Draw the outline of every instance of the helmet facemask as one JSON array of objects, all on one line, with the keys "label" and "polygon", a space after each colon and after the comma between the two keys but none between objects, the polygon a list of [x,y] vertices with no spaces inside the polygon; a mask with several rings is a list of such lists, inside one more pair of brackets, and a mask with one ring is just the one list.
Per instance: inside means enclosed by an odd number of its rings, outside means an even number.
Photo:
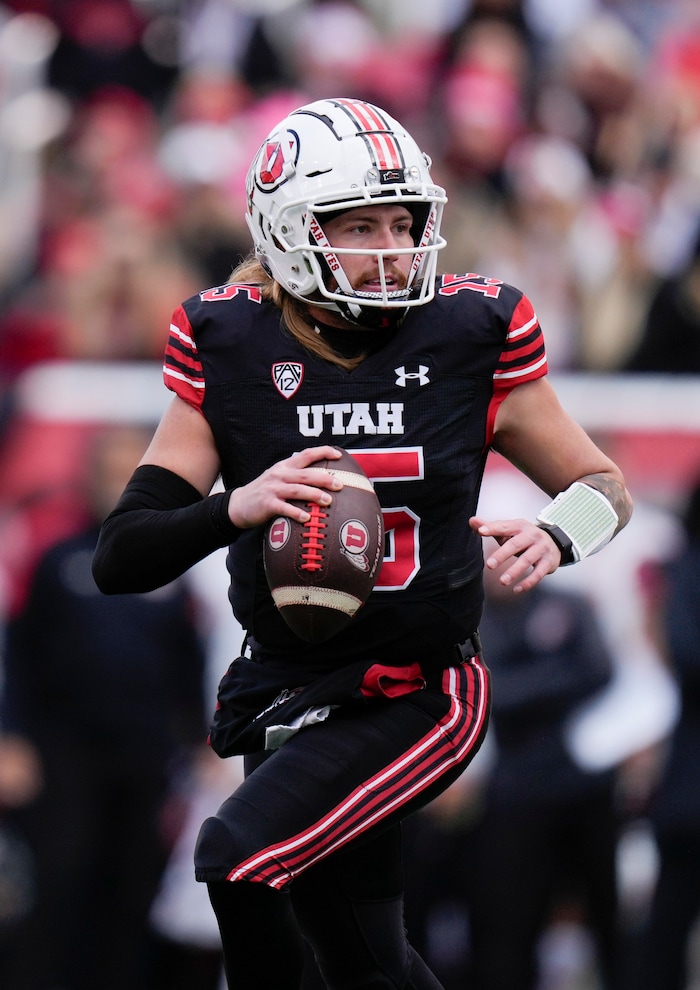
[{"label": "helmet facemask", "polygon": [[[369,251],[365,248],[344,248],[331,245],[323,228],[329,215],[338,215],[337,207],[331,212],[317,209],[308,213],[308,226],[310,243],[308,262],[316,272],[320,298],[313,301],[317,305],[335,309],[351,322],[366,326],[380,326],[397,325],[402,322],[411,307],[422,305],[432,297],[438,252],[443,242],[433,242],[432,232],[439,224],[442,212],[442,203],[432,203],[427,205],[392,196],[373,198],[371,205],[390,205],[398,202],[406,207],[415,219],[412,231],[414,246],[402,248],[380,248]],[[343,260],[349,256],[370,256],[377,259],[378,288],[374,291],[361,291],[352,286],[343,265]],[[410,256],[411,263],[406,276],[405,285],[400,288],[389,288],[384,258],[390,256]]]}]

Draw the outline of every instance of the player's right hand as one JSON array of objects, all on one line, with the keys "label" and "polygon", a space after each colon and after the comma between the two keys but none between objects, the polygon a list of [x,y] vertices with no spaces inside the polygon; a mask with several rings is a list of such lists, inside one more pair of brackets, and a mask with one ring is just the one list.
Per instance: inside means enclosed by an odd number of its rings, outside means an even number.
[{"label": "player's right hand", "polygon": [[242,529],[251,528],[264,523],[275,516],[282,515],[304,523],[311,517],[303,505],[292,504],[292,502],[315,502],[321,505],[329,505],[333,499],[330,492],[342,489],[342,481],[329,473],[327,479],[316,470],[308,472],[309,466],[321,460],[336,460],[342,455],[335,447],[323,445],[304,449],[274,464],[251,482],[232,491],[228,506],[228,514],[233,524]]}]

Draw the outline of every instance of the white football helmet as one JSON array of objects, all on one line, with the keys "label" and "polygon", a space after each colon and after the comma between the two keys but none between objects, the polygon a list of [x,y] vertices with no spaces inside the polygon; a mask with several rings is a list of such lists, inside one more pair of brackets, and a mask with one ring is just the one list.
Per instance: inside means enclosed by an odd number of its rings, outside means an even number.
[{"label": "white football helmet", "polygon": [[[382,110],[361,100],[339,99],[318,100],[294,111],[272,130],[256,154],[247,176],[247,222],[253,238],[256,255],[272,276],[296,298],[339,311],[344,318],[368,326],[400,322],[409,307],[424,304],[433,297],[438,251],[446,243],[440,232],[445,191],[430,180],[430,161],[404,127]],[[332,248],[323,231],[324,216],[370,203],[383,205],[400,203],[412,212],[414,248],[372,250],[372,256],[413,254],[407,286],[399,291],[389,290],[384,280],[384,266],[380,264],[380,292],[355,292],[341,267],[344,254],[367,254],[367,250]],[[336,288],[329,287],[331,271]]]}]

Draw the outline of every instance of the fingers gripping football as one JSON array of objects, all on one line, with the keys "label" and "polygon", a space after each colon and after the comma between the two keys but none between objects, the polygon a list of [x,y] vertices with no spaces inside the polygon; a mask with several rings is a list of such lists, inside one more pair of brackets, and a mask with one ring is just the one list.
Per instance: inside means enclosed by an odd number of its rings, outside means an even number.
[{"label": "fingers gripping football", "polygon": [[277,462],[248,484],[234,489],[230,497],[228,508],[229,516],[234,525],[242,529],[251,528],[264,523],[277,514],[285,514],[304,522],[308,516],[306,501],[319,501],[324,504],[329,504],[332,496],[328,494],[342,487],[342,482],[327,471],[308,471],[310,465],[318,465],[320,458],[326,458],[329,462],[341,453],[336,447],[320,446],[305,449]]}]

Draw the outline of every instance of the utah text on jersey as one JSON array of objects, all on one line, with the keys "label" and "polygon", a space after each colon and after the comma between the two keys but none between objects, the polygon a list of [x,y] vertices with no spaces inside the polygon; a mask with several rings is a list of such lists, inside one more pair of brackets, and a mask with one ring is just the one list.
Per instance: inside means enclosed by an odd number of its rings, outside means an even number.
[{"label": "utah text on jersey", "polygon": [[319,437],[329,425],[330,431],[335,436],[364,434],[375,435],[399,435],[404,433],[403,413],[404,405],[400,402],[378,402],[371,408],[370,402],[347,402],[296,406],[297,410],[300,434],[305,437]]}]

